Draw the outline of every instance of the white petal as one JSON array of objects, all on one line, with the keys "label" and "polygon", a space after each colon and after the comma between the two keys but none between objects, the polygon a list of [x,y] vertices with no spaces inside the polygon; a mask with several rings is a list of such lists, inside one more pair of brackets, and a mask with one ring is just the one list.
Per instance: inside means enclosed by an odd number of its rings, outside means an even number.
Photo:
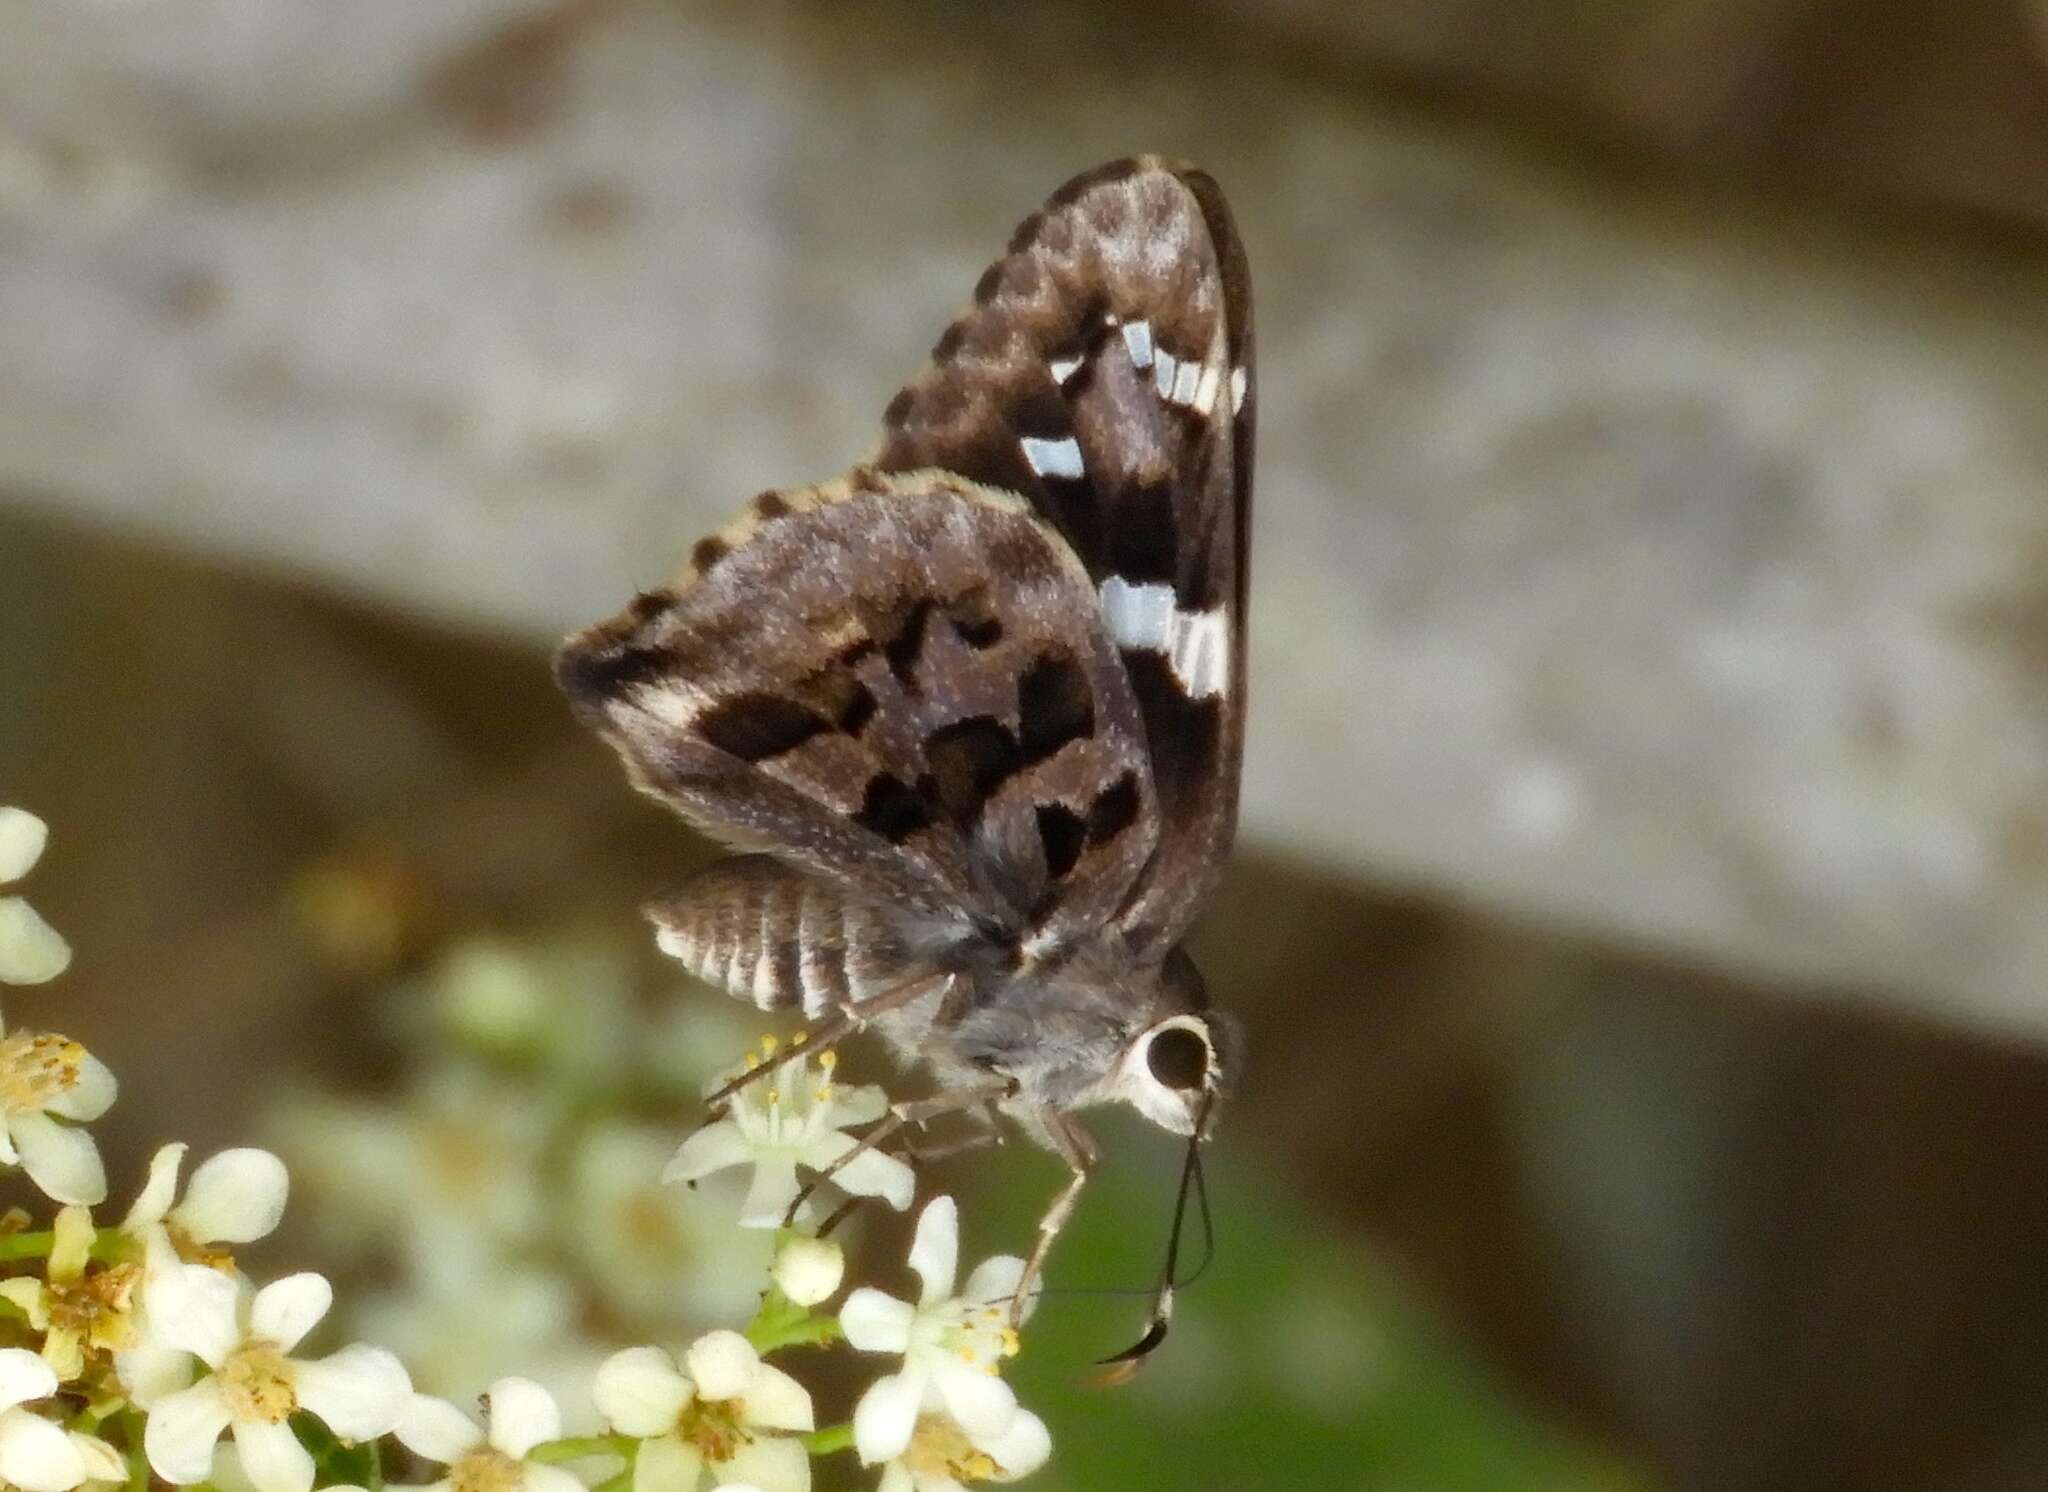
[{"label": "white petal", "polygon": [[760,1362],[740,1399],[742,1421],[747,1425],[794,1432],[808,1432],[815,1428],[814,1410],[809,1394],[795,1378],[771,1365]]},{"label": "white petal", "polygon": [[136,1348],[116,1354],[114,1360],[117,1377],[123,1389],[134,1404],[146,1410],[159,1400],[190,1385],[194,1370],[194,1359],[190,1353],[170,1347],[146,1342]]},{"label": "white petal", "polygon": [[230,1412],[217,1382],[211,1378],[158,1400],[149,1410],[144,1437],[145,1456],[159,1477],[174,1484],[188,1485],[204,1481],[211,1471],[214,1445],[230,1422]]},{"label": "white petal", "polygon": [[334,1294],[330,1283],[318,1273],[302,1272],[273,1282],[257,1292],[250,1307],[249,1334],[273,1343],[288,1353],[329,1313]]},{"label": "white petal", "polygon": [[[1015,1294],[1016,1287],[1023,1274],[1025,1261],[1015,1256],[997,1255],[983,1261],[970,1275],[960,1297],[969,1308],[1000,1307],[1006,1311]],[[1034,1309],[1042,1287],[1039,1282],[1035,1282],[1027,1297],[1025,1315],[1027,1319]]]},{"label": "white petal", "polygon": [[1005,1474],[999,1480],[1015,1480],[1029,1475],[1043,1466],[1050,1456],[1051,1448],[1049,1433],[1043,1421],[1031,1411],[1019,1408],[1009,1430],[1002,1435],[975,1441],[976,1447],[995,1461]]},{"label": "white petal", "polygon": [[189,1146],[180,1141],[160,1146],[152,1158],[145,1186],[123,1220],[123,1228],[133,1232],[162,1221],[175,1201],[180,1167]]},{"label": "white petal", "polygon": [[271,1152],[254,1148],[238,1148],[220,1152],[194,1170],[183,1202],[174,1209],[174,1218],[187,1235],[202,1243],[249,1243],[267,1236],[280,1224],[287,1200],[288,1176],[283,1162]]},{"label": "white petal", "polygon": [[1018,1409],[1015,1393],[1001,1377],[981,1367],[960,1361],[949,1353],[934,1352],[929,1360],[932,1382],[943,1405],[971,1439],[1002,1435],[1010,1429]]},{"label": "white petal", "polygon": [[660,1174],[664,1183],[690,1182],[734,1166],[746,1163],[752,1157],[752,1149],[734,1122],[723,1120],[699,1129],[686,1138]]},{"label": "white petal", "polygon": [[489,1408],[489,1441],[492,1446],[515,1459],[522,1459],[533,1446],[561,1437],[561,1423],[559,1409],[550,1394],[539,1384],[521,1377],[509,1377],[498,1380],[486,1391]]},{"label": "white petal", "polygon": [[270,1423],[243,1421],[234,1425],[235,1446],[245,1474],[260,1492],[310,1492],[315,1476],[314,1462],[286,1422]]},{"label": "white petal", "polygon": [[821,1303],[838,1290],[844,1275],[844,1253],[838,1245],[828,1240],[796,1235],[787,1240],[775,1256],[772,1272],[776,1285],[790,1301],[807,1307]]},{"label": "white petal", "polygon": [[42,984],[62,973],[71,960],[71,951],[65,939],[40,916],[26,900],[18,897],[0,897],[0,982],[22,985]]},{"label": "white petal", "polygon": [[[905,1210],[915,1196],[915,1175],[909,1165],[900,1159],[871,1148],[854,1155],[833,1172],[831,1183],[850,1195],[884,1198],[894,1210]],[[855,1150],[858,1143],[848,1136],[834,1131],[822,1136],[805,1150],[800,1158],[803,1164],[821,1173],[837,1163],[843,1155]]]},{"label": "white petal", "polygon": [[525,1492],[588,1492],[587,1484],[563,1467],[539,1463],[526,1463],[522,1469]]},{"label": "white petal", "polygon": [[741,1208],[739,1226],[751,1228],[779,1228],[785,1213],[800,1191],[794,1161],[781,1155],[767,1155],[757,1161],[753,1178]]},{"label": "white petal", "polygon": [[616,1432],[643,1439],[667,1434],[675,1429],[678,1416],[694,1395],[691,1382],[678,1371],[671,1354],[654,1346],[630,1348],[612,1355],[597,1369],[590,1392],[597,1411]]},{"label": "white petal", "polygon": [[357,1343],[317,1361],[295,1363],[297,1396],[302,1406],[320,1418],[340,1438],[352,1441],[373,1440],[393,1432],[413,1395],[408,1373],[395,1355],[381,1348]]},{"label": "white petal", "polygon": [[87,1480],[124,1482],[128,1475],[128,1468],[120,1453],[106,1441],[96,1436],[71,1430],[67,1436],[80,1454]]},{"label": "white petal", "polygon": [[104,1171],[95,1143],[88,1132],[57,1123],[43,1113],[16,1113],[9,1116],[6,1125],[18,1150],[22,1166],[40,1189],[58,1202],[90,1206],[104,1200],[107,1189]]},{"label": "white petal", "polygon": [[9,1409],[0,1413],[0,1478],[25,1492],[69,1492],[85,1479],[84,1457],[59,1426],[23,1409]]},{"label": "white petal", "polygon": [[929,1306],[952,1296],[957,1267],[959,1235],[956,1204],[950,1196],[941,1196],[928,1203],[919,1218],[909,1255],[909,1263],[923,1283],[920,1305]]},{"label": "white petal", "polygon": [[697,1492],[703,1461],[699,1453],[675,1435],[667,1434],[643,1441],[635,1457],[633,1492]]},{"label": "white petal", "polygon": [[484,1443],[485,1435],[469,1417],[447,1400],[416,1393],[405,1404],[394,1432],[397,1439],[408,1449],[428,1460],[448,1464]]},{"label": "white petal", "polygon": [[0,805],[0,885],[26,877],[40,857],[48,840],[47,825],[36,815],[18,807]]},{"label": "white petal", "polygon": [[196,1354],[210,1366],[217,1367],[242,1339],[238,1319],[239,1288],[235,1280],[204,1265],[180,1265],[149,1283],[146,1300],[151,1333],[157,1345],[171,1347]]},{"label": "white petal", "polygon": [[702,1336],[689,1347],[685,1355],[685,1366],[701,1398],[714,1401],[738,1399],[744,1394],[761,1365],[759,1355],[743,1335],[731,1330],[715,1330]]},{"label": "white petal", "polygon": [[763,1437],[740,1447],[727,1462],[712,1464],[714,1484],[725,1488],[749,1486],[761,1492],[809,1492],[811,1481],[809,1458],[799,1441],[782,1437]]},{"label": "white petal", "polygon": [[891,1462],[884,1470],[881,1478],[876,1487],[876,1492],[919,1492],[915,1480],[909,1470],[899,1462]]},{"label": "white petal", "polygon": [[56,1375],[40,1355],[25,1348],[13,1347],[0,1349],[0,1409],[12,1408],[27,1401],[47,1397],[57,1391]]},{"label": "white petal", "polygon": [[878,1378],[863,1395],[855,1409],[853,1422],[856,1450],[864,1466],[897,1458],[909,1444],[916,1422],[923,1394],[923,1374],[908,1371]]},{"label": "white petal", "polygon": [[859,1351],[901,1353],[907,1350],[916,1311],[910,1304],[870,1287],[862,1287],[854,1290],[840,1310],[839,1319],[847,1342]]},{"label": "white petal", "polygon": [[111,1069],[89,1052],[81,1052],[73,1084],[45,1107],[47,1112],[60,1118],[76,1121],[89,1121],[101,1117],[114,1103],[118,1093],[117,1081]]}]

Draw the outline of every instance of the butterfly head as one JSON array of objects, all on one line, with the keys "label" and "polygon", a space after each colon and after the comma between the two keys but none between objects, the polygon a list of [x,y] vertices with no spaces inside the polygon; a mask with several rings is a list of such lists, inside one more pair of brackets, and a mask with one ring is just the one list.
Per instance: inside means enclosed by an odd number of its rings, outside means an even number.
[{"label": "butterfly head", "polygon": [[1157,1017],[1134,1036],[1124,1051],[1117,1080],[1118,1096],[1136,1107],[1145,1117],[1174,1134],[1206,1136],[1232,1083],[1236,1044],[1236,1024],[1207,1008],[1206,992],[1199,972],[1185,953],[1176,948],[1159,970]]}]

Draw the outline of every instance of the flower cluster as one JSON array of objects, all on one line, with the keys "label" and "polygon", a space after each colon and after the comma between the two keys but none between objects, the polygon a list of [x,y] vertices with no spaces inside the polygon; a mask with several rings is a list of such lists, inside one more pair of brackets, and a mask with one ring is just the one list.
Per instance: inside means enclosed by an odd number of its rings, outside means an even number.
[{"label": "flower cluster", "polygon": [[[196,1166],[180,1191],[186,1146],[164,1145],[118,1225],[94,1222],[108,1186],[88,1124],[115,1102],[113,1074],[67,1037],[0,1029],[0,1164],[17,1167],[58,1206],[48,1230],[0,1229],[0,1482],[27,1492],[69,1492],[142,1482],[289,1492],[382,1485],[386,1448],[443,1469],[432,1492],[694,1492],[709,1487],[808,1492],[814,1457],[850,1450],[879,1473],[879,1492],[954,1492],[972,1482],[1016,1480],[1047,1460],[1050,1437],[999,1375],[1019,1344],[1008,1314],[1024,1265],[1012,1256],[987,1259],[956,1289],[960,1226],[952,1198],[936,1197],[920,1211],[908,1263],[921,1285],[913,1302],[865,1286],[846,1292],[842,1249],[809,1226],[805,1197],[822,1186],[904,1210],[915,1200],[912,1172],[848,1132],[888,1114],[881,1091],[835,1084],[831,1053],[784,1052],[768,1039],[745,1071],[786,1058],[743,1088],[669,1160],[663,1179],[689,1183],[645,1207],[661,1159],[651,1132],[571,1103],[555,1116],[512,1103],[501,1116],[513,1144],[573,1142],[586,1234],[631,1233],[607,1201],[621,1171],[631,1180],[637,1220],[693,1213],[692,1229],[759,1243],[724,1261],[758,1306],[747,1323],[610,1351],[582,1381],[604,1433],[567,1438],[556,1395],[531,1377],[495,1377],[482,1395],[481,1424],[446,1399],[420,1392],[398,1354],[360,1341],[323,1353],[305,1349],[336,1301],[328,1279],[308,1271],[258,1283],[235,1254],[280,1226],[290,1185],[285,1163],[265,1149],[228,1149]],[[408,1248],[422,1268],[471,1271],[501,1242],[535,1233],[539,1203],[479,1160],[478,1130],[451,1126],[441,1148],[429,1126],[376,1131],[357,1113],[359,1163],[385,1201],[412,1214]],[[788,1348],[839,1343],[882,1360],[847,1424],[819,1427],[810,1391],[772,1358]],[[0,980],[21,985],[54,979],[70,958],[65,941],[17,897],[0,898]],[[536,1012],[512,964],[473,966],[459,1012],[498,1038]],[[46,832],[32,815],[0,807],[0,882],[20,879],[42,852]],[[593,1273],[648,1276],[644,1247],[587,1242]],[[694,1190],[720,1173],[751,1168],[747,1187],[721,1226],[725,1202]],[[454,1107],[500,1099],[474,1074],[433,1098]],[[623,1312],[647,1299],[628,1290],[613,1299]]]}]

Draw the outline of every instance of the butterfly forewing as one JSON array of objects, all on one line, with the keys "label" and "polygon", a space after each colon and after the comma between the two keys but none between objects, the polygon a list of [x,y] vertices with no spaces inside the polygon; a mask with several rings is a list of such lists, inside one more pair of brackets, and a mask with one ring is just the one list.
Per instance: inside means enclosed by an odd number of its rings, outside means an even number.
[{"label": "butterfly forewing", "polygon": [[1007,252],[978,282],[973,305],[934,346],[932,366],[889,405],[878,466],[898,472],[937,467],[1023,496],[1065,535],[1092,580],[1102,621],[1118,649],[1140,712],[1161,821],[1155,855],[1118,917],[1138,948],[1177,942],[1213,885],[1234,830],[1244,713],[1245,590],[1255,394],[1249,281],[1242,248],[1218,189],[1204,173],[1143,157],[1102,167],[1070,182],[1016,230]]},{"label": "butterfly forewing", "polygon": [[[823,487],[762,495],[675,583],[566,645],[557,670],[571,696],[623,753],[641,785],[727,841],[768,851],[895,918],[922,953],[971,942],[1010,947],[1106,921],[1151,856],[1159,823],[1137,702],[1096,611],[1090,580],[1061,538],[1019,500],[937,472],[900,477],[869,471]],[[762,974],[759,995],[789,987],[786,970]],[[782,958],[764,932],[749,957]]]}]

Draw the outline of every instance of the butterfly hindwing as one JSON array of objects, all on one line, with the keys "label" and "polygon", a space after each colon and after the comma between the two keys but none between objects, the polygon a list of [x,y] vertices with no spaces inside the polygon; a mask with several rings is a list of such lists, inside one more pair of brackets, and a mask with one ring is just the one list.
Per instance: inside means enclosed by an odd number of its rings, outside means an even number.
[{"label": "butterfly hindwing", "polygon": [[1205,174],[1148,157],[1104,166],[1069,183],[1023,224],[975,289],[974,304],[934,346],[932,366],[889,405],[878,466],[898,472],[937,467],[1022,496],[1059,528],[1083,563],[1139,706],[1162,822],[1156,856],[1118,918],[1138,947],[1177,942],[1213,884],[1234,831],[1244,715],[1246,549],[1256,395],[1248,272],[1241,244],[1219,191]]},{"label": "butterfly hindwing", "polygon": [[624,755],[637,781],[719,838],[771,853],[888,911],[914,943],[1010,945],[1107,920],[1151,855],[1159,824],[1137,703],[1094,606],[1093,588],[1068,546],[1019,500],[937,472],[899,476],[864,470],[822,487],[767,494],[697,554],[682,578],[566,644],[557,671],[571,698]]}]

